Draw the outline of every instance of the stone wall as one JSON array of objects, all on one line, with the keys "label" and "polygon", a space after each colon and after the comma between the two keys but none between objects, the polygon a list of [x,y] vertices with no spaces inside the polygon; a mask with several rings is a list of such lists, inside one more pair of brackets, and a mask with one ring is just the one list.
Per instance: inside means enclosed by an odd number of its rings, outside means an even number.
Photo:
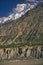
[{"label": "stone wall", "polygon": [[35,47],[31,46],[33,47],[26,46],[25,47],[15,48],[6,48],[0,49],[0,60],[10,60],[20,58],[30,58],[28,57],[39,58],[37,59],[42,58],[43,58],[43,46],[33,46]]}]

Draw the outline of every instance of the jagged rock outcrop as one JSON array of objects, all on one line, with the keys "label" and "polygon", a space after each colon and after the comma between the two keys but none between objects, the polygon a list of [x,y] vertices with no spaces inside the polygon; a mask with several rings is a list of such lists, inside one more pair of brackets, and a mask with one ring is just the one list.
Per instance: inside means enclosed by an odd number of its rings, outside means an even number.
[{"label": "jagged rock outcrop", "polygon": [[29,57],[34,58],[39,58],[37,59],[42,58],[43,58],[43,46],[30,47],[26,46],[25,47],[15,48],[8,48],[0,49],[0,60],[13,60],[19,58],[17,59],[24,58],[22,59],[27,58],[31,58]]}]

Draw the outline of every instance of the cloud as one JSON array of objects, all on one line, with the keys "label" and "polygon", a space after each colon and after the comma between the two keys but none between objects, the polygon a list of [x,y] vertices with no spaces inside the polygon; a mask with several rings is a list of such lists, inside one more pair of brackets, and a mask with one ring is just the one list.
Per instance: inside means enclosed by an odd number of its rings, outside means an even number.
[{"label": "cloud", "polygon": [[28,3],[25,3],[21,4],[17,4],[16,8],[13,9],[13,12],[17,12],[15,14],[15,19],[19,18],[20,17],[26,13],[27,11],[31,9],[35,6],[36,6],[36,3],[32,4]]},{"label": "cloud", "polygon": [[43,2],[43,0],[27,0],[25,1],[36,2]]},{"label": "cloud", "polygon": [[30,11],[30,8],[32,8],[37,4],[35,3],[31,5],[30,3],[24,3],[22,4],[17,4],[16,8],[13,8],[13,13],[14,11],[16,15],[16,13],[25,12],[28,8]]},{"label": "cloud", "polygon": [[27,4],[23,4],[25,3],[21,4],[17,4],[16,8],[13,9],[13,12],[15,12],[15,19],[20,18],[18,17],[22,17],[20,16],[25,14],[24,13],[27,7]]},{"label": "cloud", "polygon": [[27,1],[34,2],[38,0],[36,0],[25,0]]},{"label": "cloud", "polygon": [[16,8],[13,9],[13,11],[19,12],[23,11],[26,7],[27,5],[23,3],[24,4],[17,4]]},{"label": "cloud", "polygon": [[36,3],[32,3],[34,4],[28,3],[25,3],[21,4],[17,4],[16,8],[13,8],[13,12],[16,14],[17,13],[24,12],[28,9],[29,10],[38,4]]}]

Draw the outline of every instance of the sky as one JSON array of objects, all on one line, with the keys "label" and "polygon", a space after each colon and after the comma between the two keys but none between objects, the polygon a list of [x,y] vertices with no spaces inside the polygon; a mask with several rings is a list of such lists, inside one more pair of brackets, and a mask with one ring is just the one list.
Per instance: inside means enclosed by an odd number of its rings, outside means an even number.
[{"label": "sky", "polygon": [[[16,8],[16,11],[18,6],[20,6],[20,4],[22,4],[22,3],[26,3],[27,1],[28,3],[33,3],[38,1],[43,1],[43,0],[0,0],[0,17],[6,17],[11,14],[10,13],[12,13],[14,8],[15,9]],[[19,5],[18,4],[19,4]],[[18,5],[18,6],[17,5]]]}]

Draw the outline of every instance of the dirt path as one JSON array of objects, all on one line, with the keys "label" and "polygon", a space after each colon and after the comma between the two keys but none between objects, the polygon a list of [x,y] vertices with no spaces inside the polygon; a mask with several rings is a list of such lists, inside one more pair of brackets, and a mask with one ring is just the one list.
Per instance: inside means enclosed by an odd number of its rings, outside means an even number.
[{"label": "dirt path", "polygon": [[36,60],[22,60],[24,61],[20,60],[10,61],[5,61],[7,62],[3,61],[5,62],[0,62],[0,65],[43,65],[43,60],[39,59],[41,60],[34,59]]}]

